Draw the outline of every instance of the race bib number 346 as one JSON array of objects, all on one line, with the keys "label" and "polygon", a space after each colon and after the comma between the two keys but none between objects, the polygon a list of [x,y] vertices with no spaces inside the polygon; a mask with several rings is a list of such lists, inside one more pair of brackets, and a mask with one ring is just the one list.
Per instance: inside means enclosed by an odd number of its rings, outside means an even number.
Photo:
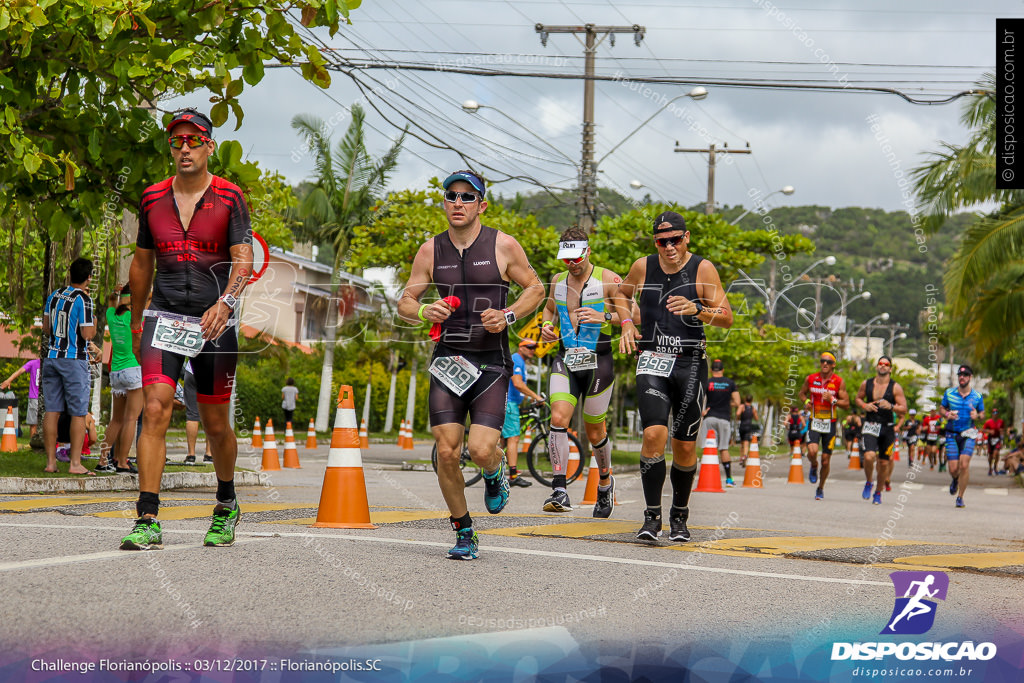
[{"label": "race bib number 346", "polygon": [[199,354],[205,342],[202,336],[201,326],[198,318],[190,319],[178,319],[158,316],[151,345],[153,347],[191,358]]},{"label": "race bib number 346", "polygon": [[462,396],[465,392],[482,374],[480,370],[464,357],[460,356],[437,357],[431,364],[429,370],[432,375],[445,386],[457,395]]},{"label": "race bib number 346", "polygon": [[676,359],[675,355],[671,354],[648,351],[643,351],[640,355],[637,366],[636,375],[646,374],[661,377],[666,377],[670,376]]}]

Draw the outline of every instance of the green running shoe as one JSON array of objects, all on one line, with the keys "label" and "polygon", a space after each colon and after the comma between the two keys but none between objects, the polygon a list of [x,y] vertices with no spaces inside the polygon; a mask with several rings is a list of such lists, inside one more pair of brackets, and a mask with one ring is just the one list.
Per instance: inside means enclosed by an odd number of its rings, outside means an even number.
[{"label": "green running shoe", "polygon": [[120,550],[158,550],[163,548],[161,529],[157,519],[150,517],[142,517],[137,519],[131,533],[123,538],[120,546]]},{"label": "green running shoe", "polygon": [[231,546],[235,539],[235,528],[238,523],[240,515],[240,509],[236,502],[234,508],[228,508],[218,503],[214,509],[211,526],[205,537],[204,546]]}]

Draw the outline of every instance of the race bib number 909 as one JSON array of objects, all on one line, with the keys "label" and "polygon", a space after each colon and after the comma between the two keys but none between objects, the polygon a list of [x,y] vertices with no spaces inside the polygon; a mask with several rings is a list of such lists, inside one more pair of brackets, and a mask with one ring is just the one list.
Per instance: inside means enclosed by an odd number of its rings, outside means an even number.
[{"label": "race bib number 909", "polygon": [[637,366],[636,373],[638,376],[643,374],[661,377],[667,377],[671,374],[676,358],[673,354],[661,353],[649,351],[643,351],[640,355]]},{"label": "race bib number 909", "polygon": [[151,345],[153,347],[191,358],[199,354],[205,342],[198,318],[181,319],[158,316]]},{"label": "race bib number 909", "polygon": [[482,373],[479,369],[463,356],[446,356],[436,358],[432,363],[429,369],[432,376],[457,395],[462,396],[469,387],[473,385]]}]

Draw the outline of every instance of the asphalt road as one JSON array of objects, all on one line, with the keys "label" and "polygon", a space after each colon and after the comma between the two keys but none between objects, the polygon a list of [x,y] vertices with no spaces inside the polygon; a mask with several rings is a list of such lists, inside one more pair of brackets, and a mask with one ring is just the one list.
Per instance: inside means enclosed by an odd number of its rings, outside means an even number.
[{"label": "asphalt road", "polygon": [[[135,494],[0,496],[0,614],[7,615],[0,627],[0,674],[30,670],[33,661],[174,661],[184,680],[198,679],[196,669],[238,656],[265,659],[259,672],[215,676],[209,680],[477,680],[493,669],[521,681],[542,673],[551,681],[598,666],[616,668],[630,679],[641,669],[706,671],[703,681],[737,672],[789,672],[797,679],[851,680],[855,662],[831,662],[828,654],[834,642],[878,640],[894,605],[892,571],[923,570],[947,573],[951,585],[927,640],[1017,638],[1024,634],[1020,605],[1024,555],[1019,513],[1024,494],[1008,477],[987,478],[982,458],[975,461],[965,509],[954,509],[947,475],[897,464],[892,491],[876,506],[861,499],[862,472],[846,470],[846,455],[837,454],[824,501],[813,501],[814,485],[785,483],[789,460],[782,457],[767,470],[764,489],[738,488],[691,495],[692,542],[648,545],[633,541],[643,515],[642,493],[636,472],[617,476],[617,506],[609,520],[593,520],[590,506],[579,506],[583,481],[570,487],[573,513],[543,513],[543,487],[514,488],[507,510],[493,517],[484,511],[480,484],[466,490],[481,544],[479,560],[459,563],[444,559],[453,538],[433,471],[399,470],[402,460],[429,459],[429,445],[419,444],[413,454],[376,444],[364,454],[364,474],[374,529],[321,529],[308,526],[316,516],[327,450],[299,451],[304,469],[267,473],[264,486],[239,489],[243,518],[234,548],[203,548],[213,490],[169,491],[162,496],[165,550],[130,554],[116,549],[133,518]],[[372,660],[381,671],[342,671],[329,678],[287,668],[327,657],[336,662]],[[239,465],[256,467],[256,454],[241,454]]]}]

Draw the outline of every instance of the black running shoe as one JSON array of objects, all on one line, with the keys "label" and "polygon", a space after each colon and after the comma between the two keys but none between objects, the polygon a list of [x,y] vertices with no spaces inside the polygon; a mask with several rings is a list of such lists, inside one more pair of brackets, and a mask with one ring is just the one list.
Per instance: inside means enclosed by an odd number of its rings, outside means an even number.
[{"label": "black running shoe", "polygon": [[550,512],[562,512],[571,511],[572,507],[566,491],[562,490],[554,490],[551,496],[545,500],[543,510]]},{"label": "black running shoe", "polygon": [[688,518],[688,507],[684,507],[680,508],[672,507],[670,511],[670,532],[669,539],[672,541],[679,541],[686,542],[691,540],[691,536],[686,525]]},{"label": "black running shoe", "polygon": [[593,512],[593,517],[598,518],[608,518],[613,510],[614,478],[610,478],[610,483],[607,491],[603,491],[599,485],[596,502]]},{"label": "black running shoe", "polygon": [[533,483],[522,476],[517,474],[515,477],[510,477],[509,482],[509,486],[520,487],[528,487],[533,485]]},{"label": "black running shoe", "polygon": [[182,463],[185,465],[196,465],[196,457],[193,453],[193,455],[187,455]]},{"label": "black running shoe", "polygon": [[662,515],[649,509],[645,509],[644,514],[644,522],[641,528],[636,535],[637,540],[648,541],[655,541],[661,536],[662,530]]}]

